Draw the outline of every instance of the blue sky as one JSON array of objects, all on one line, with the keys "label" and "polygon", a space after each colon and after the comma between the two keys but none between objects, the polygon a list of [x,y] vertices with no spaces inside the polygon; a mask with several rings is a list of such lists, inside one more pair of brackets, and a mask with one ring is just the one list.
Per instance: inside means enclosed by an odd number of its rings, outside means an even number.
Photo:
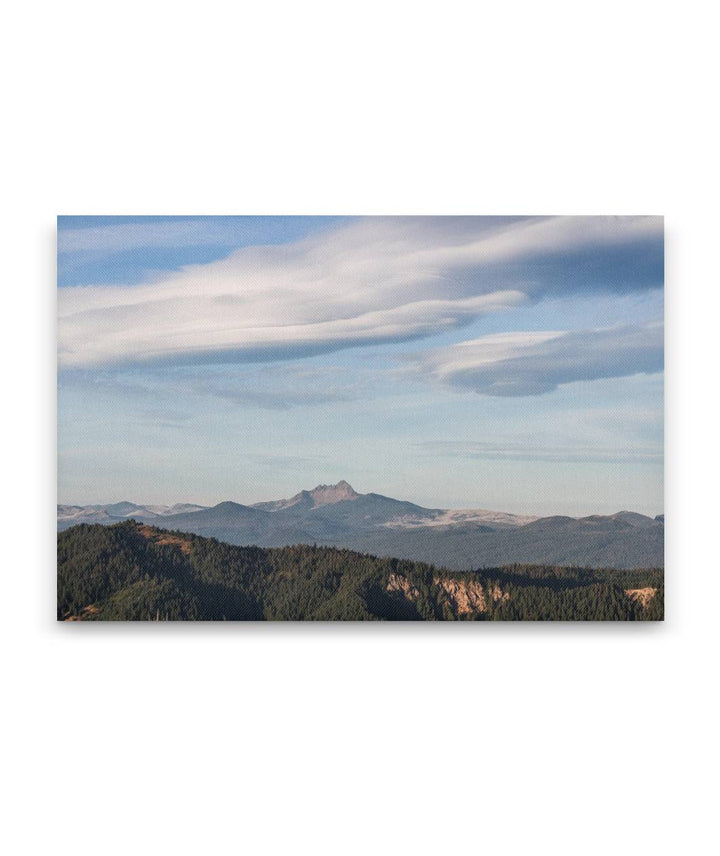
[{"label": "blue sky", "polygon": [[128,499],[140,502],[251,502],[292,495],[300,489],[345,478],[360,492],[374,491],[435,507],[479,507],[538,514],[608,513],[626,508],[656,515],[663,511],[663,220],[651,217],[419,218],[237,217],[62,217],[58,219],[59,502],[84,504]]}]

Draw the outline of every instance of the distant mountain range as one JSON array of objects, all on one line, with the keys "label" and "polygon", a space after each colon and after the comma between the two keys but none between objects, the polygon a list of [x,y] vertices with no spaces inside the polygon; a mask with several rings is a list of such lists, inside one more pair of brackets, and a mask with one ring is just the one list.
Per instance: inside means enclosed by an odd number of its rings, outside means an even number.
[{"label": "distant mountain range", "polygon": [[210,507],[193,504],[141,505],[130,502],[82,506],[57,505],[57,530],[64,530],[81,523],[113,524],[128,519],[216,539],[231,544],[276,547],[302,543],[342,547],[378,555],[422,561],[457,570],[522,563],[623,568],[664,567],[664,515],[653,518],[625,510],[613,515],[578,518],[559,516],[537,518],[479,509],[460,510],[432,509],[373,493],[359,494],[345,480],[333,485],[320,485],[287,499],[244,505],[229,501]]}]

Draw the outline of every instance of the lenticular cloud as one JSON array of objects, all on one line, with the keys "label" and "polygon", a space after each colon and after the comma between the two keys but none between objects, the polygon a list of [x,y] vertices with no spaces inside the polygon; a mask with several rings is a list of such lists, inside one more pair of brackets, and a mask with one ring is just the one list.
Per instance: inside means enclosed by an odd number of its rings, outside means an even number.
[{"label": "lenticular cloud", "polygon": [[643,326],[632,325],[587,331],[508,333],[497,334],[431,351],[417,362],[417,368],[442,383],[491,396],[526,396],[547,393],[566,383],[658,372],[663,369],[663,324],[650,324]]},{"label": "lenticular cloud", "polygon": [[[662,219],[653,217],[461,218],[370,218],[287,245],[244,248],[219,261],[188,267],[146,284],[128,286],[104,285],[67,288],[59,290],[58,357],[61,368],[86,368],[167,362],[184,363],[270,360],[299,357],[360,345],[419,338],[466,324],[487,313],[498,312],[552,294],[601,289],[624,291],[659,286],[662,282]],[[610,259],[612,276],[602,266]]]}]

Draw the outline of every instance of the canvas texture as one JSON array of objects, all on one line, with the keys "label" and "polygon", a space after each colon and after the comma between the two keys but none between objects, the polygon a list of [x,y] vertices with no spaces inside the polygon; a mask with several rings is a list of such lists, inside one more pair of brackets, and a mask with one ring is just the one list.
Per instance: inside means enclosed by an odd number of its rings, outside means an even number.
[{"label": "canvas texture", "polygon": [[266,217],[240,216],[60,216],[58,220],[58,395],[57,618],[61,621],[658,621],[664,613],[663,412],[664,328],[664,230],[661,216]]}]

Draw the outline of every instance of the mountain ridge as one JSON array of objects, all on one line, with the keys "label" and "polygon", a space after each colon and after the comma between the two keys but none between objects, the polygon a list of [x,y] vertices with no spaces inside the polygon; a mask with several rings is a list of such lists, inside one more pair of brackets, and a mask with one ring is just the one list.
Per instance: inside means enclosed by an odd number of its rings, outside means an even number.
[{"label": "mountain ridge", "polygon": [[57,619],[69,621],[295,620],[663,620],[664,591],[662,570],[650,568],[634,571],[521,565],[456,572],[431,565],[313,545],[300,545],[272,548],[233,546],[192,534],[177,533],[126,519],[112,526],[79,525],[57,535]]},{"label": "mountain ridge", "polygon": [[458,569],[505,563],[538,561],[561,565],[635,567],[663,565],[664,515],[654,518],[626,510],[609,515],[531,517],[481,509],[460,510],[428,508],[375,493],[359,494],[346,480],[333,484],[321,484],[285,499],[247,505],[227,500],[210,507],[190,503],[146,506],[126,501],[104,505],[58,505],[57,526],[61,531],[83,522],[109,525],[129,519],[174,530],[215,538],[230,544],[276,547],[302,543],[341,547],[412,560],[426,561]]}]

